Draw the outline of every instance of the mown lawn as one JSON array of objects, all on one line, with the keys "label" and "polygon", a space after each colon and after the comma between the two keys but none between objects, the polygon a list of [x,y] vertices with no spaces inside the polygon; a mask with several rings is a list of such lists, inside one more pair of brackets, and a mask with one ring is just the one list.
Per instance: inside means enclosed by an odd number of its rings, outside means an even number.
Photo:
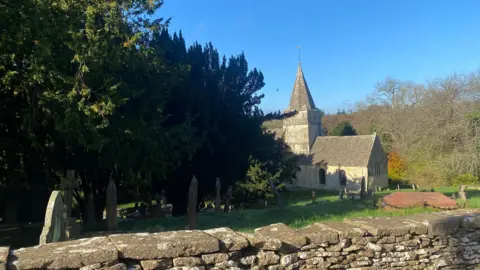
[{"label": "mown lawn", "polygon": [[[342,220],[347,217],[368,217],[391,216],[399,216],[438,211],[440,210],[428,208],[419,208],[400,210],[382,210],[374,206],[373,200],[339,200],[336,192],[320,191],[316,191],[317,197],[317,203],[311,203],[311,191],[292,191],[284,194],[285,209],[281,210],[273,206],[266,209],[244,210],[228,213],[200,213],[198,216],[198,229],[205,229],[221,227],[229,227],[235,230],[242,231],[252,231],[256,228],[274,223],[284,223],[294,228],[304,227],[315,222],[324,221]],[[141,220],[131,221],[124,221],[119,223],[120,230],[125,231],[147,231],[151,232],[165,230],[175,230],[184,229],[187,222],[186,217],[166,217],[158,219]],[[467,190],[469,201],[468,208],[480,208],[480,190]],[[434,190],[444,194],[450,197],[452,193],[457,192],[457,188],[449,187],[445,187]],[[393,192],[393,191],[384,191],[376,193],[376,196],[381,197]],[[400,191],[413,191],[405,189]]]}]

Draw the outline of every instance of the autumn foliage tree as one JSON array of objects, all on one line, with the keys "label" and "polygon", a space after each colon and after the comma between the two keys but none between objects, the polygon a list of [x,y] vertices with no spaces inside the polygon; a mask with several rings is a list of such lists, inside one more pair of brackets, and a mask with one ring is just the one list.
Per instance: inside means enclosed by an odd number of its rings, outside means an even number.
[{"label": "autumn foliage tree", "polygon": [[407,163],[406,159],[396,152],[391,152],[389,153],[388,154],[388,177],[394,181],[401,181],[405,180],[406,175],[407,171]]}]

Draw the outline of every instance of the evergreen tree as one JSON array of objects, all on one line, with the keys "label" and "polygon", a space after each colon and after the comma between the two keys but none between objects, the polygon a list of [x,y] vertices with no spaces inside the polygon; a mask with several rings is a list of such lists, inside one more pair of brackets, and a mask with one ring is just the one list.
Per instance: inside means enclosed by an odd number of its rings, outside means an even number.
[{"label": "evergreen tree", "polygon": [[332,136],[353,136],[358,135],[356,131],[353,127],[349,121],[343,121],[335,126],[331,133]]}]

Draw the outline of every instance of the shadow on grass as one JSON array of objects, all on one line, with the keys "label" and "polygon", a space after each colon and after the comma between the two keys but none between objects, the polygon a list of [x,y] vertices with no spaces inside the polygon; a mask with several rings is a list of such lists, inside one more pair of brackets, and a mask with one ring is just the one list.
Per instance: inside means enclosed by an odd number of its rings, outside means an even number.
[{"label": "shadow on grass", "polygon": [[38,224],[22,225],[18,225],[10,227],[4,226],[0,229],[0,246],[9,246],[12,248],[17,248],[26,246],[30,246],[38,244],[43,224],[37,223]]},{"label": "shadow on grass", "polygon": [[[283,211],[274,206],[274,201],[270,202],[270,207],[266,209],[251,209],[228,213],[199,213],[198,218],[198,229],[207,229],[221,227],[228,227],[240,231],[252,231],[256,228],[275,223],[284,223],[294,228],[303,227],[315,222],[341,220],[347,217],[390,216],[406,215],[429,212],[438,211],[430,208],[419,208],[400,210],[381,210],[374,206],[373,200],[338,200],[338,192],[332,191],[316,190],[316,203],[311,203],[312,190],[292,191],[283,193],[283,198],[286,206]],[[32,225],[4,226],[0,227],[0,246],[9,246],[16,248],[37,245],[43,224],[30,224]],[[183,230],[187,222],[186,217],[164,217],[166,218],[143,220],[123,221],[119,223],[119,230],[137,232],[152,232],[164,230]],[[480,190],[467,190],[469,208],[480,208]],[[458,190],[453,187],[435,189],[449,197]],[[396,190],[378,192],[376,196],[380,198]],[[400,191],[413,191],[408,189]]]},{"label": "shadow on grass", "polygon": [[[282,210],[275,207],[264,209],[249,210],[227,213],[199,213],[197,223],[199,229],[207,229],[221,227],[228,227],[240,231],[252,231],[256,228],[275,223],[283,223],[294,228],[304,227],[312,223],[321,221],[334,220],[340,221],[347,217],[386,216],[407,215],[417,213],[433,212],[437,210],[426,208],[419,208],[400,210],[381,210],[376,207],[373,200],[338,200],[336,195],[334,195],[330,192],[321,192],[322,195],[317,194],[317,202],[312,203],[308,200],[311,198],[311,192],[301,191],[292,196],[286,195],[287,206]],[[136,221],[125,221],[120,223],[120,229],[123,231],[144,231],[151,232],[158,231],[161,227],[165,230],[179,230],[184,229],[187,222],[186,217],[169,217],[165,218]]]}]

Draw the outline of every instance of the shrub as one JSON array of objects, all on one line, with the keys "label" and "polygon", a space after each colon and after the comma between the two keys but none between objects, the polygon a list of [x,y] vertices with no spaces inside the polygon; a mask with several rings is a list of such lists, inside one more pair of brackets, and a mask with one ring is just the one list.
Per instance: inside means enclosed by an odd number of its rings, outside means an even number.
[{"label": "shrub", "polygon": [[461,184],[466,185],[479,184],[480,180],[479,177],[475,176],[471,174],[460,174],[462,175],[458,175],[452,179],[452,185],[454,186],[458,186]]}]

